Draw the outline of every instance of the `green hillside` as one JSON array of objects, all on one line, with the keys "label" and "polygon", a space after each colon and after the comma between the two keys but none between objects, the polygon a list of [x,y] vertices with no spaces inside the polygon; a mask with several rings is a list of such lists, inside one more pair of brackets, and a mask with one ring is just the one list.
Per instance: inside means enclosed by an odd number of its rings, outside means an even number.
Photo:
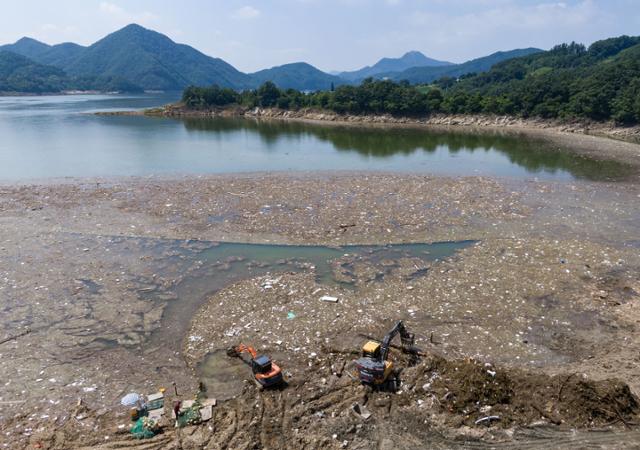
[{"label": "green hillside", "polygon": [[64,69],[71,75],[83,75],[96,74],[119,77],[141,86],[146,89],[171,90],[181,89],[191,84],[202,85],[218,84],[225,87],[242,88],[247,87],[250,81],[248,76],[238,71],[221,59],[209,57],[187,45],[177,44],[167,37],[161,34],[136,25],[129,25],[90,46]]},{"label": "green hillside", "polygon": [[502,114],[518,114],[526,117],[535,116],[548,118],[565,117],[581,117],[597,120],[615,119],[620,122],[640,122],[640,37],[623,36],[596,42],[589,47],[574,43],[560,45],[548,51],[500,63],[487,72],[466,78],[455,84],[446,79],[439,82],[452,99],[452,104],[458,105],[454,109],[464,112],[479,111]]},{"label": "green hillside", "polygon": [[399,58],[382,58],[377,63],[372,66],[368,66],[358,70],[349,72],[344,72],[337,74],[341,77],[351,81],[360,81],[368,77],[375,77],[380,74],[386,73],[399,72],[412,68],[423,67],[431,67],[454,66],[454,64],[448,62],[440,61],[430,58],[417,51],[409,51]]},{"label": "green hillside", "polygon": [[7,51],[0,51],[0,92],[18,92],[35,93],[58,92],[66,88],[68,81],[66,74],[60,69],[53,67],[40,64],[33,61],[21,55]]},{"label": "green hillside", "polygon": [[300,62],[279,66],[253,73],[249,75],[254,86],[260,85],[267,81],[271,81],[280,88],[285,89],[308,90],[329,90],[332,86],[336,86],[347,83],[344,79],[323,72],[309,64]]},{"label": "green hillside", "polygon": [[24,56],[39,63],[38,58],[47,53],[51,48],[51,46],[31,38],[23,37],[14,43],[0,46],[0,51],[7,51]]},{"label": "green hillside", "polygon": [[51,46],[31,38],[25,37],[12,44],[0,46],[0,51],[4,50],[24,56],[40,64],[51,65],[64,69],[68,64],[81,54],[85,47],[72,43],[64,43]]},{"label": "green hillside", "polygon": [[217,88],[192,88],[185,91],[183,99],[188,106],[199,108],[222,106],[234,103],[249,107],[277,107],[285,109],[316,108],[347,114],[390,114],[400,116],[425,116],[435,113],[458,114],[473,114],[484,113],[546,118],[608,120],[631,124],[640,123],[640,38],[623,36],[594,43],[588,48],[576,43],[559,45],[551,50],[504,61],[484,73],[464,75],[459,78],[444,77],[432,84],[414,85],[404,81],[366,79],[359,86],[343,85],[334,90],[307,94],[292,90],[280,90],[272,83],[266,83],[258,89],[237,94],[221,91]]},{"label": "green hillside", "polygon": [[38,62],[44,64],[53,65],[64,69],[66,67],[74,61],[87,48],[74,43],[64,43],[52,46],[45,52],[35,57],[30,58]]},{"label": "green hillside", "polygon": [[401,72],[384,73],[376,75],[376,78],[388,78],[397,81],[401,81],[406,80],[413,84],[421,84],[430,83],[437,79],[444,77],[452,77],[456,78],[466,74],[483,72],[488,70],[497,63],[510,59],[537,53],[542,51],[535,48],[526,48],[494,53],[490,55],[472,60],[461,64],[445,66],[431,67],[413,67]]},{"label": "green hillside", "polygon": [[58,93],[63,91],[76,90],[116,91],[137,92],[142,90],[139,86],[117,77],[88,75],[79,77],[70,77],[62,70],[56,67],[40,64],[21,55],[6,51],[0,51],[0,92],[21,93],[39,94],[44,93]]}]

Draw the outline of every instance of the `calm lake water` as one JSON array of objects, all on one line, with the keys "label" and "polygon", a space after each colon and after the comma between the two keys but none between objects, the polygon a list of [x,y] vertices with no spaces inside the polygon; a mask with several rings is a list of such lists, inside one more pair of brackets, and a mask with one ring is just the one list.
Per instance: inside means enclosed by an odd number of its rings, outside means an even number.
[{"label": "calm lake water", "polygon": [[54,177],[128,176],[132,175],[225,173],[267,171],[352,170],[391,171],[451,175],[485,175],[506,177],[569,180],[577,178],[592,179],[615,179],[625,175],[629,170],[620,164],[597,162],[550,148],[545,144],[518,136],[483,135],[437,132],[414,129],[384,129],[313,125],[309,124],[237,119],[181,120],[125,116],[95,116],[89,112],[136,109],[161,105],[177,100],[179,93],[156,95],[94,95],[27,97],[0,97],[0,180],[24,180]]}]

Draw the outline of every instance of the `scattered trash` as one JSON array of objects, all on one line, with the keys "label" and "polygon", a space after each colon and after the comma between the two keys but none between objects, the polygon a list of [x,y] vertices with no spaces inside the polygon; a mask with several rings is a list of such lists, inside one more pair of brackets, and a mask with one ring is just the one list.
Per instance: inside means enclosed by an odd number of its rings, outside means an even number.
[{"label": "scattered trash", "polygon": [[372,414],[369,411],[365,406],[361,405],[358,403],[354,403],[351,408],[354,414],[358,417],[366,421],[370,418]]},{"label": "scattered trash", "polygon": [[476,426],[477,425],[483,423],[487,423],[487,425],[489,425],[491,421],[496,421],[500,420],[500,417],[498,416],[486,416],[475,421]]},{"label": "scattered trash", "polygon": [[287,314],[287,319],[290,320],[296,319],[295,318],[296,316],[294,312],[290,311]]},{"label": "scattered trash", "polygon": [[126,395],[121,399],[121,405],[126,406],[137,406],[141,400],[141,396],[139,394],[135,393],[130,393]]},{"label": "scattered trash", "polygon": [[188,400],[180,403],[177,417],[175,414],[175,407],[174,410],[174,418],[176,419],[175,426],[181,428],[190,425],[196,425],[202,422],[200,411],[202,405],[196,400]]},{"label": "scattered trash", "polygon": [[161,392],[157,392],[159,393],[153,394],[148,396],[147,401],[147,410],[151,411],[152,410],[160,409],[164,407],[164,394]]},{"label": "scattered trash", "polygon": [[138,439],[146,439],[151,438],[157,434],[160,430],[158,422],[150,418],[146,417],[140,417],[135,423],[131,429],[131,434]]},{"label": "scattered trash", "polygon": [[[176,420],[176,426],[181,428],[190,425],[195,425],[210,420],[213,416],[213,408],[217,403],[216,399],[207,399],[205,400],[188,400],[176,403],[172,412],[172,418]],[[176,409],[178,413],[176,418]]]},{"label": "scattered trash", "polygon": [[338,302],[338,298],[336,297],[325,295],[320,298],[321,301],[328,302],[336,303]]}]

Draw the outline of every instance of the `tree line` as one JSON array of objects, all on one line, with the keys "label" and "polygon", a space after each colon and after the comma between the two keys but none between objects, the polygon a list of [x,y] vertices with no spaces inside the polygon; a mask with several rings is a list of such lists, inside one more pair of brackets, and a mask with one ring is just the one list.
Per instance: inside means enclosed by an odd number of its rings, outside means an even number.
[{"label": "tree line", "polygon": [[490,114],[563,119],[589,119],[597,121],[613,120],[625,124],[640,124],[640,38],[624,36],[594,43],[589,48],[575,43],[559,45],[548,51],[505,61],[480,74],[468,74],[455,79],[443,78],[429,85],[412,85],[407,82],[367,79],[357,86],[344,85],[328,91],[302,92],[291,89],[279,89],[273,82],[266,82],[257,89],[238,92],[231,89],[216,87],[188,87],[183,94],[183,101],[187,107],[195,109],[222,107],[233,105],[291,110],[310,108],[332,111],[341,114],[387,114],[412,117],[425,116],[436,113],[455,114]]}]

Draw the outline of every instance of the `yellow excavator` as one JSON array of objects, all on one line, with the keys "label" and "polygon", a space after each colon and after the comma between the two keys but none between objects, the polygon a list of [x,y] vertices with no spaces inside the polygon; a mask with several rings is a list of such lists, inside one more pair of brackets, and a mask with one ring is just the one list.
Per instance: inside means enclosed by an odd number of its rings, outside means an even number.
[{"label": "yellow excavator", "polygon": [[387,359],[390,345],[394,337],[399,334],[401,339],[402,352],[419,354],[421,352],[414,347],[415,336],[407,330],[402,321],[398,321],[394,327],[387,333],[381,342],[371,340],[365,343],[362,349],[362,357],[354,362],[358,371],[360,381],[364,384],[380,388],[384,388],[396,391],[398,380],[394,369],[393,362]]}]

